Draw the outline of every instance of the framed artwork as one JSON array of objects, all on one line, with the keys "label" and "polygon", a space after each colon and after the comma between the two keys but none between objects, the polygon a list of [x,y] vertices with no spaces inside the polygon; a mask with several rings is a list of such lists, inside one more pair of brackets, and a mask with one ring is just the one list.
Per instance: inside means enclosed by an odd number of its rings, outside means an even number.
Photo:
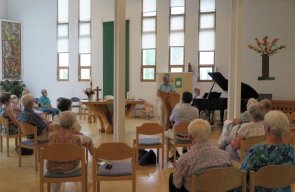
[{"label": "framed artwork", "polygon": [[22,78],[21,59],[21,23],[12,21],[1,20],[1,43],[0,41],[1,47],[2,69],[2,79],[20,79]]}]

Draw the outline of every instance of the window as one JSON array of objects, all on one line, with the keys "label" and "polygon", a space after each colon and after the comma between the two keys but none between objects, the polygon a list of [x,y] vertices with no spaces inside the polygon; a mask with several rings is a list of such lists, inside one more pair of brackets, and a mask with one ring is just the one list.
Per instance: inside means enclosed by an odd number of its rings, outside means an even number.
[{"label": "window", "polygon": [[156,15],[156,0],[142,0],[142,33],[141,54],[141,59],[142,57],[141,66],[141,81],[155,81],[156,67],[156,24],[157,20]]},{"label": "window", "polygon": [[169,48],[169,71],[172,72],[183,72],[184,70],[184,46],[185,24],[185,0],[170,0],[170,27]]},{"label": "window", "polygon": [[216,29],[215,22],[215,17],[216,13],[215,6],[215,0],[200,0],[199,21],[199,38],[198,65],[198,70],[199,72],[198,81],[209,81],[213,79],[208,75],[208,72],[212,72],[214,71],[215,61],[215,27]]},{"label": "window", "polygon": [[91,17],[91,0],[79,0],[79,81],[89,81],[91,78],[91,21],[90,23]]},{"label": "window", "polygon": [[57,51],[57,65],[58,63],[57,70],[57,79],[60,81],[68,81],[69,79],[69,35],[68,6],[68,0],[58,0],[58,6],[57,27],[57,46],[58,44]]}]

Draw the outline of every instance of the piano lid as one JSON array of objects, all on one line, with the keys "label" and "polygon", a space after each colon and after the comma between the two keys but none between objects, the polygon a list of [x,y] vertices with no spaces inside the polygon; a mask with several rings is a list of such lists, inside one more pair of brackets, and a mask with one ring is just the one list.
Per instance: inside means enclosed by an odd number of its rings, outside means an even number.
[{"label": "piano lid", "polygon": [[[208,73],[212,78],[220,87],[223,91],[228,91],[228,80],[219,72],[211,72],[213,73]],[[258,98],[258,94],[255,89],[254,90],[251,86],[247,85],[249,84],[241,83],[241,98]]]}]

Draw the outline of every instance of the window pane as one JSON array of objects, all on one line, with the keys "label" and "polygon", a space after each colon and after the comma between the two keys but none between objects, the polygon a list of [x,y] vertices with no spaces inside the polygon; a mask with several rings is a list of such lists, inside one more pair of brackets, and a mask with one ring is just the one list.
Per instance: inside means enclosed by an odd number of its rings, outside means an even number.
[{"label": "window pane", "polygon": [[143,65],[155,65],[155,49],[151,49],[147,50],[143,50],[142,57],[143,61],[142,62]]},{"label": "window pane", "polygon": [[212,79],[208,74],[208,72],[212,72],[212,67],[201,67],[199,68],[200,70],[200,80],[212,80]]},{"label": "window pane", "polygon": [[184,17],[182,16],[173,16],[171,17],[170,30],[184,30]]},{"label": "window pane", "polygon": [[179,68],[173,67],[171,68],[171,72],[183,72],[183,68],[181,68],[177,67]]},{"label": "window pane", "polygon": [[155,18],[144,18],[143,21],[143,32],[154,32],[156,27],[156,23],[154,22],[156,22]]},{"label": "window pane", "polygon": [[58,38],[57,42],[58,44],[58,52],[68,52],[68,38],[67,37],[65,38]]},{"label": "window pane", "polygon": [[201,0],[200,3],[200,11],[202,12],[215,11],[215,0]]},{"label": "window pane", "polygon": [[156,12],[156,0],[143,0],[143,12],[145,13],[152,12]]},{"label": "window pane", "polygon": [[170,46],[184,46],[184,32],[171,32],[170,35]]},{"label": "window pane", "polygon": [[171,0],[171,7],[184,7],[185,4],[185,0]]},{"label": "window pane", "polygon": [[68,0],[58,0],[58,22],[61,23],[67,23],[68,21]]},{"label": "window pane", "polygon": [[59,54],[58,59],[58,63],[59,61],[58,65],[61,67],[68,67],[69,65],[69,54],[67,53],[59,53],[58,56]]},{"label": "window pane", "polygon": [[214,63],[214,52],[200,52],[199,55],[199,64],[202,65],[209,65],[207,64],[213,65]]},{"label": "window pane", "polygon": [[91,17],[91,0],[80,0],[80,13],[79,11],[80,15],[80,21],[89,21]]},{"label": "window pane", "polygon": [[201,14],[200,17],[200,27],[201,29],[208,28],[214,28],[215,24],[214,19],[214,14]]},{"label": "window pane", "polygon": [[68,35],[68,25],[66,24],[67,25],[61,24],[60,24],[56,27],[58,27],[58,37],[67,37]]},{"label": "window pane", "polygon": [[156,38],[155,34],[143,34],[142,37],[142,48],[154,48],[156,47],[155,43],[156,45]]},{"label": "window pane", "polygon": [[90,37],[80,37],[79,40],[79,53],[90,53],[90,48],[91,50],[90,45]]},{"label": "window pane", "polygon": [[69,74],[69,70],[67,69],[59,69],[59,79],[62,80],[68,80]]},{"label": "window pane", "polygon": [[143,79],[146,80],[154,80],[155,78],[154,68],[143,68]]},{"label": "window pane", "polygon": [[170,50],[170,65],[183,65],[184,63],[184,48],[182,47],[171,47]]},{"label": "window pane", "polygon": [[86,69],[81,69],[81,78],[82,80],[86,80],[90,79],[90,69],[88,68]]},{"label": "window pane", "polygon": [[82,36],[89,36],[90,34],[90,22],[86,23],[80,23],[79,26],[80,24],[79,29],[79,35]]},{"label": "window pane", "polygon": [[185,8],[183,7],[172,7],[171,10],[171,15],[184,14],[185,12]]},{"label": "window pane", "polygon": [[212,30],[208,30],[204,31],[200,31],[199,34],[199,50],[214,50],[215,48],[215,32]]},{"label": "window pane", "polygon": [[80,54],[80,66],[91,66],[91,54]]}]

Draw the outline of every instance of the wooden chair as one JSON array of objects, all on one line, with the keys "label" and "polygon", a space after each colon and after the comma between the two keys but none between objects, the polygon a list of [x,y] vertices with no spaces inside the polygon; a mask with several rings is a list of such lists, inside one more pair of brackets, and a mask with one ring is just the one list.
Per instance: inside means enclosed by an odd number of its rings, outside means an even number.
[{"label": "wooden chair", "polygon": [[[9,132],[9,128],[8,119],[4,118],[5,117],[0,116],[0,123],[2,127],[0,129],[0,138],[1,152],[3,152],[3,138],[6,138],[7,155],[8,158],[9,156],[9,139],[11,138],[15,138],[15,147],[17,147],[18,143],[18,134],[10,135]],[[6,129],[6,133],[3,133],[2,130],[4,128]]]},{"label": "wooden chair", "polygon": [[148,103],[145,103],[143,108],[141,110],[141,118],[146,117],[148,119],[152,117],[153,115],[153,105]]},{"label": "wooden chair", "polygon": [[[136,140],[134,140],[134,145],[136,149],[136,158],[135,158],[137,163],[136,164],[138,167],[138,150],[141,149],[157,149],[157,159],[159,163],[159,149],[161,149],[162,155],[161,161],[162,165],[162,168],[164,168],[164,127],[162,126],[158,123],[145,123],[138,127],[136,127]],[[139,135],[150,135],[148,136],[154,135],[158,135],[161,134],[161,140],[158,138],[152,137],[154,138],[139,138]]]},{"label": "wooden chair", "polygon": [[82,110],[81,105],[81,99],[77,97],[72,97],[71,99],[72,105],[72,109],[76,108],[77,110],[78,108],[78,112],[77,112],[81,117],[81,108]]},{"label": "wooden chair", "polygon": [[[37,127],[25,122],[19,122],[19,132],[18,130],[19,146],[21,148],[32,149],[35,157],[35,170],[38,171],[38,167],[37,163],[38,159],[38,154],[39,148],[47,146],[48,142],[48,140],[38,140],[37,131]],[[24,136],[34,136],[34,138],[33,140],[29,139],[31,140],[22,141],[22,137]],[[21,157],[22,157],[21,153],[19,153],[19,167],[21,167]]]},{"label": "wooden chair", "polygon": [[262,187],[275,189],[278,188],[282,188],[290,186],[291,188],[291,184],[295,183],[295,167],[294,165],[290,165],[284,164],[286,165],[271,165],[264,167],[260,169],[256,172],[254,171],[250,171],[250,183],[249,181],[250,187],[250,192],[254,192],[255,190],[255,186],[259,186]]},{"label": "wooden chair", "polygon": [[236,188],[240,187],[242,188],[242,192],[246,192],[246,174],[245,172],[241,172],[238,168],[232,167],[224,167],[220,168],[212,168],[208,169],[203,173],[199,175],[193,175],[192,178],[192,192],[222,192],[229,191]]},{"label": "wooden chair", "polygon": [[[188,133],[188,126],[190,122],[183,122],[172,128],[174,129],[173,133],[174,131],[173,143],[169,137],[167,140],[167,146],[171,143],[172,143],[174,147],[173,148],[173,152],[174,158],[173,165],[176,166],[176,159],[177,147],[191,147],[192,143],[192,141]],[[167,158],[169,155],[168,156],[169,150],[167,150]]]},{"label": "wooden chair", "polygon": [[[135,157],[135,148],[130,148],[127,144],[123,143],[102,143],[97,149],[93,149],[93,192],[100,192],[100,181],[109,181],[128,180],[132,180],[132,192],[136,192],[136,180]],[[101,165],[97,162],[102,159],[112,161],[112,169],[107,169],[107,164]],[[131,162],[117,162],[120,160],[129,159],[127,158],[131,158]]]},{"label": "wooden chair", "polygon": [[[44,184],[47,183],[47,191],[50,192],[50,183],[73,182],[81,182],[82,190],[83,192],[87,192],[87,165],[85,157],[85,147],[79,147],[73,144],[52,144],[45,148],[41,148],[40,153],[40,192],[44,192]],[[44,160],[50,161],[61,162],[77,160],[81,160],[81,168],[72,172],[55,174],[57,173],[44,172]]]},{"label": "wooden chair", "polygon": [[241,140],[240,157],[240,162],[242,162],[245,157],[245,156],[251,147],[255,144],[260,143],[264,141],[265,141],[265,137],[264,135],[262,136],[257,136],[249,137],[246,139]]}]

